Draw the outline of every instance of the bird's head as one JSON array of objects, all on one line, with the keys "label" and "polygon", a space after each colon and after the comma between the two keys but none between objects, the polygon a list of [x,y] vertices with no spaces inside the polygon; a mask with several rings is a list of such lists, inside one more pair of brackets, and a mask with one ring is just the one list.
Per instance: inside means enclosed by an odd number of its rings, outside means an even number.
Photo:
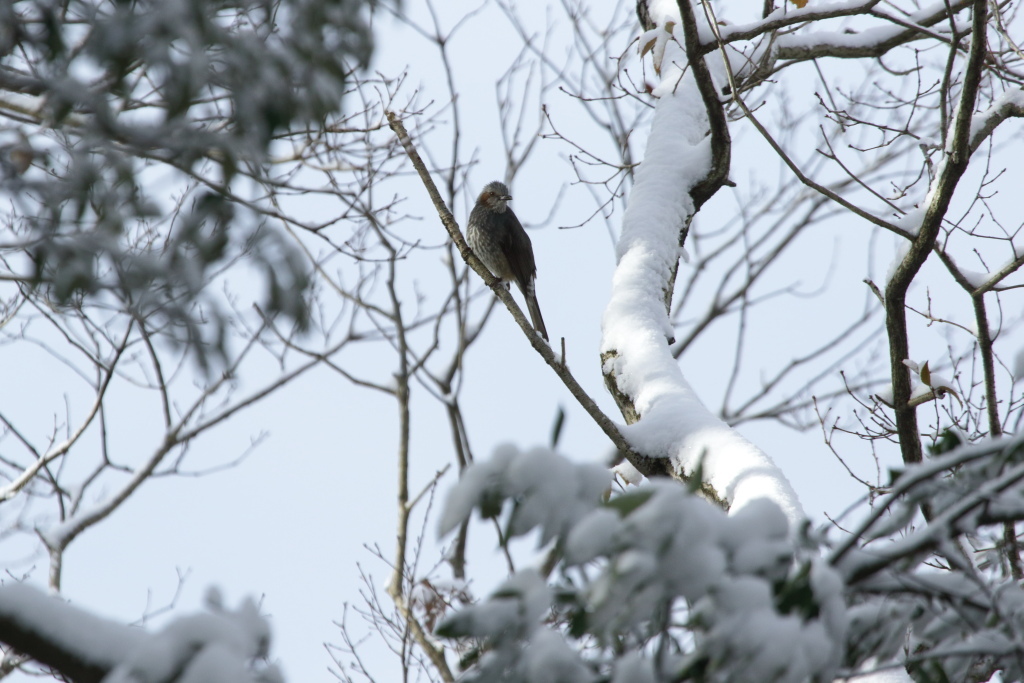
[{"label": "bird's head", "polygon": [[506,185],[499,181],[493,181],[485,186],[478,199],[478,203],[488,208],[489,210],[500,213],[506,211],[507,203],[512,198]]}]

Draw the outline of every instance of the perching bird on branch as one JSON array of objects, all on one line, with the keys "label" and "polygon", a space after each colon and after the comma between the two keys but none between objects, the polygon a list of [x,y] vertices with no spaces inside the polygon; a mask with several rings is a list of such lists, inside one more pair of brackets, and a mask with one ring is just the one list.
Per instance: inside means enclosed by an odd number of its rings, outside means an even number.
[{"label": "perching bird on branch", "polygon": [[536,266],[531,240],[514,213],[506,204],[512,198],[506,185],[495,180],[484,187],[470,215],[467,230],[467,241],[472,250],[494,275],[504,282],[515,282],[523,294],[535,329],[548,341],[548,336],[535,294]]}]

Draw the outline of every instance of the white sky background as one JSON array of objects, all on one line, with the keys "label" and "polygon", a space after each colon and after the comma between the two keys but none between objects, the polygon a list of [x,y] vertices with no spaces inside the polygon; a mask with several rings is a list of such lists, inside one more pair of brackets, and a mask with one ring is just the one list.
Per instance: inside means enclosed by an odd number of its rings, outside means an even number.
[{"label": "white sky background", "polygon": [[[198,609],[208,585],[220,585],[232,607],[245,595],[260,597],[274,629],[273,653],[291,682],[331,680],[322,642],[341,642],[332,621],[342,619],[344,603],[362,605],[357,561],[371,574],[381,595],[390,570],[364,550],[363,544],[379,544],[388,557],[393,552],[397,409],[391,398],[352,386],[333,373],[315,371],[195,443],[192,463],[220,463],[243,453],[251,438],[266,430],[270,437],[240,466],[208,477],[151,480],[110,518],[75,541],[65,557],[63,592],[70,600],[108,617],[136,621],[147,607],[166,604],[178,585],[176,570],[189,571],[175,614]],[[601,463],[609,452],[607,441],[533,352],[504,310],[497,310],[466,361],[467,380],[462,403],[475,455],[485,457],[501,442],[512,441],[522,448],[547,443],[557,406],[570,409],[559,450],[573,459]],[[538,298],[553,339],[566,336],[568,362],[582,384],[610,416],[618,413],[603,387],[598,356],[601,315],[607,302],[615,249],[603,224],[595,221],[580,229],[558,230],[555,226],[577,223],[594,209],[584,189],[570,186],[561,212],[552,223],[531,232],[538,268]],[[807,348],[808,338],[848,317],[837,313],[863,307],[868,243],[865,224],[835,221],[808,240],[778,273],[800,272],[804,292],[830,283],[828,296],[798,299],[779,320],[762,321],[743,380],[755,386],[764,370],[784,363]],[[494,87],[521,47],[499,8],[489,4],[450,44],[464,116],[464,157],[480,159],[471,176],[475,188],[505,175]],[[740,431],[777,461],[797,491],[812,522],[825,523],[822,511],[837,516],[862,493],[826,448],[818,431],[798,434],[772,423],[745,424]],[[62,410],[64,392],[74,401],[75,384],[40,352],[5,347],[0,355],[2,385],[19,388],[0,397],[3,412],[45,432]],[[438,56],[409,30],[381,14],[376,26],[375,69],[392,76],[408,66],[410,85],[420,85],[424,102],[447,97]],[[527,227],[544,221],[560,190],[574,180],[564,145],[545,143],[512,185],[512,207]],[[440,407],[414,384],[412,490],[417,491],[450,457],[450,432]],[[681,365],[685,377],[713,411],[718,407],[733,356],[733,331],[724,326],[688,352]],[[117,447],[130,450],[157,430],[156,412],[115,412],[108,428]],[[784,171],[762,144],[760,154],[736,155],[732,176],[736,182]],[[45,556],[25,560],[29,548],[0,545],[0,564],[19,576],[34,567],[33,580],[45,581]],[[426,241],[439,242],[444,234],[418,181],[409,180],[408,200],[421,216]],[[481,527],[471,539],[478,557],[494,559],[496,570],[485,575],[470,567],[480,593],[501,578],[492,533]],[[912,350],[940,360],[946,351],[942,331],[933,328],[912,332]],[[368,374],[382,381],[394,367],[394,354],[382,348],[358,354]],[[704,226],[732,213],[736,195],[727,188],[705,206],[697,220]],[[895,247],[893,238],[878,238],[873,277],[880,283]],[[874,465],[865,446],[848,442],[851,465],[872,480]],[[477,3],[443,2],[437,7],[447,28]],[[373,649],[382,680],[390,680],[397,660],[381,648]],[[122,388],[111,398],[121,406],[154,399]],[[566,94],[552,93],[548,102],[555,117],[572,110]],[[790,90],[789,109],[811,111],[817,103],[810,91],[803,101]],[[420,2],[404,3],[415,20],[429,21]],[[732,128],[736,150],[752,131],[736,123]],[[584,135],[592,134],[584,120],[559,119]],[[561,33],[564,15],[553,9],[552,32]],[[528,20],[546,25],[542,12],[523,13]],[[356,616],[349,615],[354,635],[364,632]],[[455,206],[456,218],[463,223],[469,206]],[[770,306],[754,316],[780,315]]]}]

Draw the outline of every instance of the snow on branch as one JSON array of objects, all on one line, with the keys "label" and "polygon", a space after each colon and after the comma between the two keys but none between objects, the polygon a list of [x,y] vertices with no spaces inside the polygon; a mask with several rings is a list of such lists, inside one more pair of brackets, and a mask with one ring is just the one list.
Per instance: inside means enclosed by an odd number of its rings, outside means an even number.
[{"label": "snow on branch", "polygon": [[[817,31],[809,33],[796,33],[779,37],[776,45],[778,59],[810,59],[822,57],[857,58],[883,55],[897,45],[928,37],[937,38],[951,43],[948,28],[930,28],[964,8],[970,3],[962,2],[951,5],[943,2],[939,2],[902,18],[875,11],[868,12],[871,16],[884,20],[884,24],[857,32]],[[958,31],[969,27],[969,23],[956,22]]]},{"label": "snow on branch", "polygon": [[281,683],[283,678],[275,665],[253,666],[253,662],[267,656],[270,640],[269,626],[252,600],[245,600],[237,610],[225,609],[215,591],[208,596],[208,612],[176,619],[160,632],[152,633],[104,619],[26,584],[16,583],[0,587],[0,641],[75,683],[130,683]]},{"label": "snow on branch", "polygon": [[[984,564],[999,559],[994,541],[1004,523],[1024,520],[1024,441],[1017,437],[960,447],[898,473],[891,490],[846,531],[833,527],[791,535],[785,516],[773,503],[761,499],[728,516],[675,481],[659,479],[622,494],[607,491],[608,474],[594,465],[574,464],[543,448],[525,451],[503,446],[492,459],[469,466],[448,497],[440,528],[446,533],[456,529],[476,511],[501,525],[503,545],[531,533],[550,551],[552,575],[530,569],[520,570],[486,599],[452,613],[440,622],[436,635],[459,642],[465,680],[494,682],[715,680],[801,683],[849,678],[903,667],[918,680],[987,680],[999,669],[1005,680],[1022,680],[1024,590],[1010,577],[964,565],[972,546]],[[922,505],[940,512],[923,527],[917,514]]]},{"label": "snow on branch", "polygon": [[[876,8],[880,3],[876,0],[829,3],[811,3],[801,8],[782,6],[763,18],[753,22],[720,26],[717,38],[713,32],[702,33],[702,52],[707,53],[717,48],[720,40],[725,43],[753,40],[788,29],[784,35],[776,35],[773,46],[775,59],[802,60],[824,57],[859,58],[883,54],[895,46],[928,37],[950,42],[948,27],[932,28],[968,6],[969,2],[962,0],[950,3],[938,2],[903,17],[884,12]],[[854,16],[869,16],[884,22],[856,32],[822,31],[800,32],[800,27],[815,26],[824,20]]]},{"label": "snow on branch", "polygon": [[973,116],[970,130],[969,143],[972,153],[990,136],[997,126],[1010,117],[1024,117],[1024,86],[1007,90],[998,97],[988,109]]},{"label": "snow on branch", "polygon": [[[561,578],[551,587],[536,570],[518,571],[487,599],[448,616],[437,628],[438,635],[481,645],[463,659],[470,681],[593,681],[593,668],[611,668],[614,680],[689,680],[714,671],[714,680],[747,680],[740,672],[757,671],[761,681],[830,680],[840,662],[844,606],[838,574],[817,558],[795,550],[785,515],[772,503],[762,500],[731,516],[688,491],[680,483],[662,479],[604,502],[609,474],[594,465],[574,464],[543,448],[524,452],[505,446],[490,460],[469,467],[448,498],[441,531],[456,529],[477,508],[484,517],[502,518],[506,540],[539,530],[541,543],[553,542],[561,560]],[[597,646],[580,649],[569,644],[579,638]],[[679,637],[684,628],[702,633],[697,639]],[[567,629],[550,628],[552,622],[569,624]]]},{"label": "snow on branch", "polygon": [[[621,406],[625,402],[638,419],[625,433],[637,450],[649,456],[668,458],[676,473],[689,477],[700,470],[704,481],[733,509],[740,509],[759,498],[768,498],[781,507],[794,529],[804,515],[791,485],[769,457],[710,412],[688,384],[668,346],[673,333],[667,310],[681,252],[680,241],[696,210],[692,192],[712,171],[712,129],[701,87],[680,47],[685,37],[667,43],[662,63],[662,83],[654,92],[659,97],[644,158],[636,171],[635,182],[623,220],[610,299],[604,314],[602,352],[605,373]],[[667,31],[682,24],[678,12],[674,19],[665,12],[665,2],[651,8],[653,20]],[[725,81],[720,73],[707,76]]]}]

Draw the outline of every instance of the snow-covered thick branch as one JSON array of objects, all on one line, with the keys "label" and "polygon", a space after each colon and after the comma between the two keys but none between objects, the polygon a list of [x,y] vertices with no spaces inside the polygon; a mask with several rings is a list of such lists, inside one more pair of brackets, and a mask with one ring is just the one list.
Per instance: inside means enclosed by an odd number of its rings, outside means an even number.
[{"label": "snow-covered thick branch", "polygon": [[[698,83],[676,41],[667,45],[662,65],[662,83],[654,92],[659,97],[644,158],[636,172],[636,181],[623,220],[611,296],[603,317],[602,368],[622,406],[623,397],[638,420],[627,428],[627,436],[641,453],[669,459],[676,474],[689,477],[697,473],[730,508],[739,509],[764,496],[778,504],[795,528],[804,514],[790,484],[769,457],[710,412],[687,383],[668,345],[672,332],[667,309],[682,249],[679,239],[697,211],[691,192],[712,170],[710,123]],[[680,26],[681,18],[666,13],[664,2],[650,14],[657,26]]]}]

